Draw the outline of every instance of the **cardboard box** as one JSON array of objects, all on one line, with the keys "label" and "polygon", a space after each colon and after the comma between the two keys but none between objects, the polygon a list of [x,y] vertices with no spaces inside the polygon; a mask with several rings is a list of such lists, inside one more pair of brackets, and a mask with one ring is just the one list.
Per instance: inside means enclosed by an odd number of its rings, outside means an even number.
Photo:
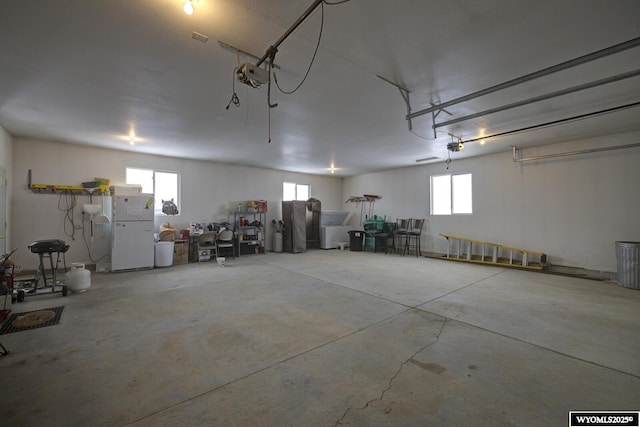
[{"label": "cardboard box", "polygon": [[188,262],[189,244],[188,240],[175,240],[174,245],[173,264],[178,265],[187,264]]},{"label": "cardboard box", "polygon": [[262,213],[266,213],[267,211],[267,201],[265,200],[257,200],[259,201],[255,201],[256,211],[257,212]]}]

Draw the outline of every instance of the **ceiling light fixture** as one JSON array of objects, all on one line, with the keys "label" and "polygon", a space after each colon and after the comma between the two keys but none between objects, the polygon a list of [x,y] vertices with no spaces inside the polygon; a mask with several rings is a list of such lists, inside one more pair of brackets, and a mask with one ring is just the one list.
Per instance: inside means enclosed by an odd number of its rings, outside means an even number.
[{"label": "ceiling light fixture", "polygon": [[334,173],[343,169],[335,166],[335,162],[331,160],[330,167],[323,169],[330,172],[330,174],[336,174]]},{"label": "ceiling light fixture", "polygon": [[188,15],[192,15],[194,11],[194,3],[198,1],[196,0],[185,0],[184,7],[183,6],[184,12]]},{"label": "ceiling light fixture", "polygon": [[119,141],[122,141],[128,145],[133,146],[139,145],[139,144],[148,142],[148,139],[142,138],[137,135],[134,123],[132,122],[130,126],[129,132],[122,134],[117,134],[112,136]]}]

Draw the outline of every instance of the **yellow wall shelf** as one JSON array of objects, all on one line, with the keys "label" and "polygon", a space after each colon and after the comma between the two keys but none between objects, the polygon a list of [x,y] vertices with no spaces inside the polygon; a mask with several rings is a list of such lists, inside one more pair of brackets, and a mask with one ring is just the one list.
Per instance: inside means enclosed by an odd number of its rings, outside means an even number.
[{"label": "yellow wall shelf", "polygon": [[68,192],[84,194],[101,193],[109,191],[109,186],[110,182],[108,179],[100,178],[95,178],[95,182],[100,184],[94,187],[86,187],[82,185],[69,185],[47,184],[35,184],[31,182],[31,168],[28,171],[28,188],[32,191],[38,193],[53,193]]}]

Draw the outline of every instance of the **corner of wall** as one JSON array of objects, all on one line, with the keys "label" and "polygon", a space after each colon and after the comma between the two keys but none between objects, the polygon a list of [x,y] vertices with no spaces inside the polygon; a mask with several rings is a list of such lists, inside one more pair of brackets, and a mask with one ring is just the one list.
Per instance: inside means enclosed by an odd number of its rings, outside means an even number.
[{"label": "corner of wall", "polygon": [[5,172],[6,181],[0,184],[5,186],[5,199],[2,203],[2,207],[5,211],[6,230],[4,230],[4,241],[0,249],[4,253],[11,245],[11,206],[9,202],[12,198],[12,186],[8,185],[8,183],[13,177],[13,170],[12,166],[13,162],[13,138],[11,134],[2,127],[0,125],[0,166]]}]

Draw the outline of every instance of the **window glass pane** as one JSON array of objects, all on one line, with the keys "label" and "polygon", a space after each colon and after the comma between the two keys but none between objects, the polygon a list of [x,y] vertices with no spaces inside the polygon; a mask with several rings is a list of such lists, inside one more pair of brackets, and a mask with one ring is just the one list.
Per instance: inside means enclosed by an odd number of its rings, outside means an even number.
[{"label": "window glass pane", "polygon": [[450,175],[431,176],[431,215],[451,215],[451,179]]},{"label": "window glass pane", "polygon": [[136,184],[142,186],[142,192],[152,194],[154,193],[153,186],[153,170],[140,169],[130,168],[126,168],[126,184]]},{"label": "window glass pane", "polygon": [[155,199],[155,207],[156,213],[162,213],[162,200],[173,200],[180,210],[178,195],[178,174],[170,172],[155,172],[155,191],[154,195]]},{"label": "window glass pane", "polygon": [[296,199],[299,200],[305,201],[309,199],[309,185],[302,184],[298,184],[297,186]]},{"label": "window glass pane", "polygon": [[283,185],[283,201],[287,201],[296,200],[296,185],[297,184],[293,183],[284,182]]},{"label": "window glass pane", "polygon": [[156,214],[162,214],[162,200],[169,200],[173,199],[180,210],[179,197],[179,174],[171,172],[156,172],[152,170],[131,168],[126,168],[126,184],[136,184],[142,186],[142,193],[154,194],[154,210]]},{"label": "window glass pane", "polygon": [[456,175],[452,176],[452,195],[453,199],[452,208],[454,214],[472,214],[472,174],[464,174],[462,175]]}]

